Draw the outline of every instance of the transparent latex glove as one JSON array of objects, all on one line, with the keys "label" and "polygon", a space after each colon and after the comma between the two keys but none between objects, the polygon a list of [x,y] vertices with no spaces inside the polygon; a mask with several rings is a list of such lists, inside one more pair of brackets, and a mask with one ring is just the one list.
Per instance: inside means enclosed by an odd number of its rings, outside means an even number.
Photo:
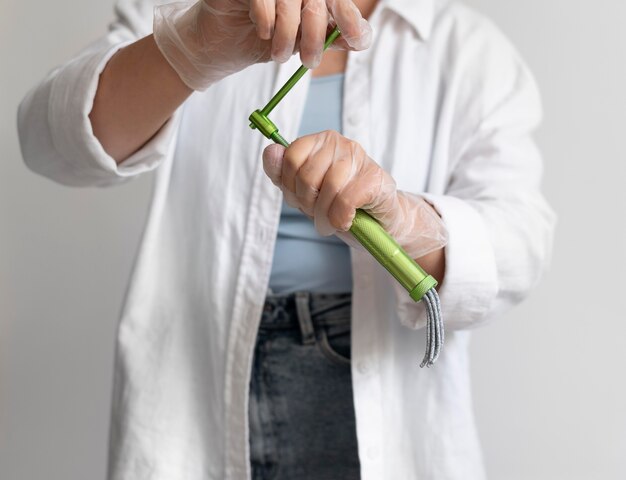
[{"label": "transparent latex glove", "polygon": [[412,258],[417,259],[446,245],[448,237],[444,224],[431,205],[418,195],[398,191],[394,179],[366,154],[359,144],[346,138],[334,131],[326,131],[302,137],[293,142],[287,149],[279,145],[270,145],[263,152],[264,170],[274,184],[280,188],[288,205],[298,209],[314,220],[317,231],[322,235],[336,234],[353,247],[357,243],[347,232],[353,221],[357,208],[361,208],[374,217],[383,227],[406,251]]},{"label": "transparent latex glove", "polygon": [[336,41],[336,48],[359,50],[367,48],[371,42],[371,28],[351,0],[202,0],[196,3],[190,2],[170,3],[155,7],[153,31],[156,44],[167,60],[187,85],[194,90],[204,90],[214,83],[253,64],[274,60],[282,63],[288,60],[298,50],[303,62],[308,68],[315,68],[321,61],[324,41],[331,24],[338,24],[343,36]]}]

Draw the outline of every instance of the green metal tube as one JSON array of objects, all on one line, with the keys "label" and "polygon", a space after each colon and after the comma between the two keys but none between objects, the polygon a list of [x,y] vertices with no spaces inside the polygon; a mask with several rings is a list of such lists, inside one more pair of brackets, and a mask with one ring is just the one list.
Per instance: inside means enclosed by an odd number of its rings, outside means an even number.
[{"label": "green metal tube", "polygon": [[[294,73],[261,111],[262,114],[267,116],[284,97],[289,92],[308,70],[308,68],[303,65]],[[324,47],[324,51],[340,36],[340,32],[337,26],[328,36],[325,41]]]},{"label": "green metal tube", "polygon": [[[378,222],[363,210],[357,209],[353,223],[349,231],[359,242],[409,293],[412,299],[417,302],[421,300],[426,292],[437,285],[436,280],[422,269],[383,228]],[[288,147],[289,143],[280,134],[276,125],[267,116],[307,71],[307,67],[301,66],[263,109],[257,110],[250,115],[250,127],[258,130],[265,136],[278,144]],[[324,46],[325,50],[341,33],[336,27],[327,38]]]},{"label": "green metal tube", "polygon": [[422,269],[383,228],[376,220],[363,210],[357,209],[352,225],[349,231],[370,254],[407,290],[414,301],[419,301],[426,292],[437,285],[436,280]]},{"label": "green metal tube", "polygon": [[[276,106],[296,84],[309,69],[302,64],[296,71],[262,109],[258,111],[262,116],[267,117]],[[340,32],[337,26],[327,37],[324,44],[324,51],[340,36]],[[255,123],[251,121],[250,128],[255,129],[256,127]]]},{"label": "green metal tube", "polygon": [[[355,217],[349,231],[364,248],[401,284],[407,290],[414,301],[419,302],[426,292],[437,285],[437,281],[423,270],[384,229],[376,220],[363,210],[357,209]],[[276,143],[288,148],[289,144],[276,130],[271,133],[270,138]]]}]

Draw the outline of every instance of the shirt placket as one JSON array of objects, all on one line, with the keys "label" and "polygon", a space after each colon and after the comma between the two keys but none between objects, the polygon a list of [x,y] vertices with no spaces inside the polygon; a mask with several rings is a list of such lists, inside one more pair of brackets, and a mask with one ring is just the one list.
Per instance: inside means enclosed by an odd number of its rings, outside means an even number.
[{"label": "shirt placket", "polygon": [[[249,448],[247,430],[247,416],[250,371],[258,327],[266,293],[279,220],[282,194],[266,177],[262,167],[262,150],[268,143],[259,132],[250,131],[250,135],[257,135],[258,141],[249,153],[258,159],[250,200],[233,310],[227,355],[225,403],[227,424],[226,439],[226,478],[234,480],[250,477]],[[290,93],[287,98],[269,115],[284,137],[291,141],[298,131],[310,79],[306,76]],[[299,65],[296,56],[286,63],[278,66],[271,96],[287,80]],[[270,100],[269,96],[261,102]]]},{"label": "shirt placket", "polygon": [[[352,369],[354,396],[361,475],[363,479],[377,479],[384,478],[382,464],[382,420],[380,404],[382,398],[379,371],[377,339],[375,333],[376,307],[373,303],[372,290],[374,286],[370,269],[372,265],[367,253],[355,249],[352,253],[352,265],[354,282],[352,318]],[[342,126],[344,135],[360,144],[367,153],[371,150],[372,121],[371,114],[371,66],[373,49],[360,52],[350,52],[345,70]]]}]

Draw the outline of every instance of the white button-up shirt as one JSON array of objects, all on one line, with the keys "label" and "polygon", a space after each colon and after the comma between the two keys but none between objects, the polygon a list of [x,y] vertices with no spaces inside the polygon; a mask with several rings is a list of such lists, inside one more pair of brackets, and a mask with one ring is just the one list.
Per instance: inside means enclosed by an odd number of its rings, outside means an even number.
[{"label": "white button-up shirt", "polygon": [[[401,190],[424,195],[440,213],[449,231],[445,279],[439,290],[447,333],[443,355],[432,369],[419,369],[424,346],[425,313],[366,252],[353,250],[352,378],[362,479],[483,479],[484,473],[472,412],[468,365],[469,329],[486,322],[525,297],[539,279],[549,256],[554,218],[540,192],[541,160],[530,134],[540,121],[541,110],[535,82],[515,50],[492,24],[464,6],[440,0],[381,0],[371,17],[375,40],[370,50],[349,54],[345,75],[343,118],[344,135],[361,143],[369,155],[392,174]],[[27,166],[65,185],[113,185],[150,170],[157,170],[152,205],[119,326],[114,389],[109,478],[116,480],[246,479],[250,476],[247,417],[248,385],[256,334],[267,287],[282,197],[262,171],[261,151],[270,142],[248,127],[248,114],[263,106],[300,63],[295,55],[287,64],[257,64],[191,97],[149,143],[118,166],[94,137],[88,118],[100,73],[115,50],[151,32],[153,2],[121,0],[116,9],[118,19],[108,34],[51,74],[23,100],[19,114],[20,143]],[[308,87],[307,75],[271,115],[285,138],[295,138]]]}]

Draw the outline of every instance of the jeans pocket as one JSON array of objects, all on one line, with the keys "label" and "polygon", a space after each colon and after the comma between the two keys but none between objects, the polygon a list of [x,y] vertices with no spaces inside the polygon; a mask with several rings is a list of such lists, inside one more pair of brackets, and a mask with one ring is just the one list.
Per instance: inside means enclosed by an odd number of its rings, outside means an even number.
[{"label": "jeans pocket", "polygon": [[351,362],[350,357],[350,328],[348,324],[347,326],[323,326],[318,329],[317,340],[317,345],[326,358],[333,362],[340,365],[349,366]]}]

